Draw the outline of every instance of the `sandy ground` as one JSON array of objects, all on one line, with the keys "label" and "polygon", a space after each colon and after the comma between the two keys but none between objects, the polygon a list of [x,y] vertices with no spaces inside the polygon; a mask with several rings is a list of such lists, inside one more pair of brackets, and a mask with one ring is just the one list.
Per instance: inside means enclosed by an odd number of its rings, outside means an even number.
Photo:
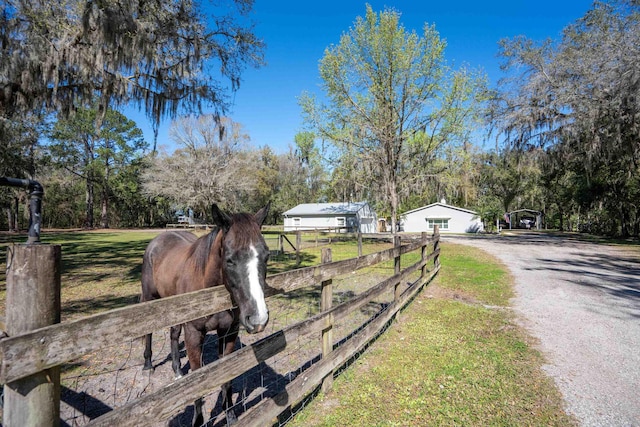
[{"label": "sandy ground", "polygon": [[524,327],[538,340],[540,349],[546,357],[545,371],[553,378],[564,396],[567,411],[575,416],[582,426],[640,426],[640,252],[613,246],[585,242],[566,236],[555,236],[530,232],[507,234],[496,236],[445,236],[442,241],[474,246],[486,251],[500,259],[509,269],[515,279],[515,295],[512,305]]}]

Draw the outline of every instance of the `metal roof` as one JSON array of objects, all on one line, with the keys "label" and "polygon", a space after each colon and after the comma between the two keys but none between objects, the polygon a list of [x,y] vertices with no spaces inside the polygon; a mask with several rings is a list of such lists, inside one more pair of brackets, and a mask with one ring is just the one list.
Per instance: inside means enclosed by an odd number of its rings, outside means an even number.
[{"label": "metal roof", "polygon": [[365,206],[367,205],[367,202],[337,202],[333,203],[315,203],[301,204],[283,213],[284,216],[298,216],[321,215],[336,215],[355,214]]},{"label": "metal roof", "polygon": [[477,215],[477,212],[470,210],[439,202],[437,202],[428,205],[402,213],[401,216],[403,216],[422,210],[428,209],[432,207],[438,206],[467,213]]}]

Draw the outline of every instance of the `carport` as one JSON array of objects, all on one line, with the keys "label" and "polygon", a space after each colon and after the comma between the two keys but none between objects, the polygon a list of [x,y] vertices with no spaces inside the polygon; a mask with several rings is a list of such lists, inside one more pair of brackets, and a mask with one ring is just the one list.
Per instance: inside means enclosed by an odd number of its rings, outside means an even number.
[{"label": "carport", "polygon": [[[505,217],[508,217],[509,229],[518,228],[525,228],[530,229],[534,227],[534,225],[537,230],[541,230],[542,217],[542,213],[539,211],[528,209],[519,209],[505,214]],[[533,224],[530,223],[530,219],[531,215],[535,217],[535,223]],[[523,223],[521,226],[521,221]],[[514,227],[514,223],[516,224]]]}]

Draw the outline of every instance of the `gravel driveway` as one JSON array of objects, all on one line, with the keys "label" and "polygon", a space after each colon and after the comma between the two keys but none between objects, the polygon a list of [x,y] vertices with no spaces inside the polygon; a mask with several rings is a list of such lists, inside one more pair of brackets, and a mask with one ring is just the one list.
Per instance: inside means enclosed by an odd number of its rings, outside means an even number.
[{"label": "gravel driveway", "polygon": [[444,236],[443,241],[475,246],[501,259],[515,278],[516,297],[511,302],[522,323],[539,342],[539,349],[545,354],[548,364],[543,368],[553,378],[564,396],[567,411],[576,416],[582,426],[640,426],[640,252],[613,246],[585,242],[565,236],[530,233],[515,233],[498,236]]}]

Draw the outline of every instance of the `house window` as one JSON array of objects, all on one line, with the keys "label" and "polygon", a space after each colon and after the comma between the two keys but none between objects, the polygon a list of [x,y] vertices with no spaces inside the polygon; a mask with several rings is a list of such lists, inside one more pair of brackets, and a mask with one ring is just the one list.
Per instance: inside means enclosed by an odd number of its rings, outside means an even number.
[{"label": "house window", "polygon": [[295,218],[293,218],[293,226],[297,228],[300,226],[301,218],[297,217]]},{"label": "house window", "polygon": [[438,225],[441,230],[446,230],[450,227],[448,227],[448,223],[449,219],[427,219],[428,225],[428,229],[433,230],[435,225]]},{"label": "house window", "polygon": [[341,228],[344,227],[345,227],[345,217],[337,217],[336,220],[336,226]]}]

